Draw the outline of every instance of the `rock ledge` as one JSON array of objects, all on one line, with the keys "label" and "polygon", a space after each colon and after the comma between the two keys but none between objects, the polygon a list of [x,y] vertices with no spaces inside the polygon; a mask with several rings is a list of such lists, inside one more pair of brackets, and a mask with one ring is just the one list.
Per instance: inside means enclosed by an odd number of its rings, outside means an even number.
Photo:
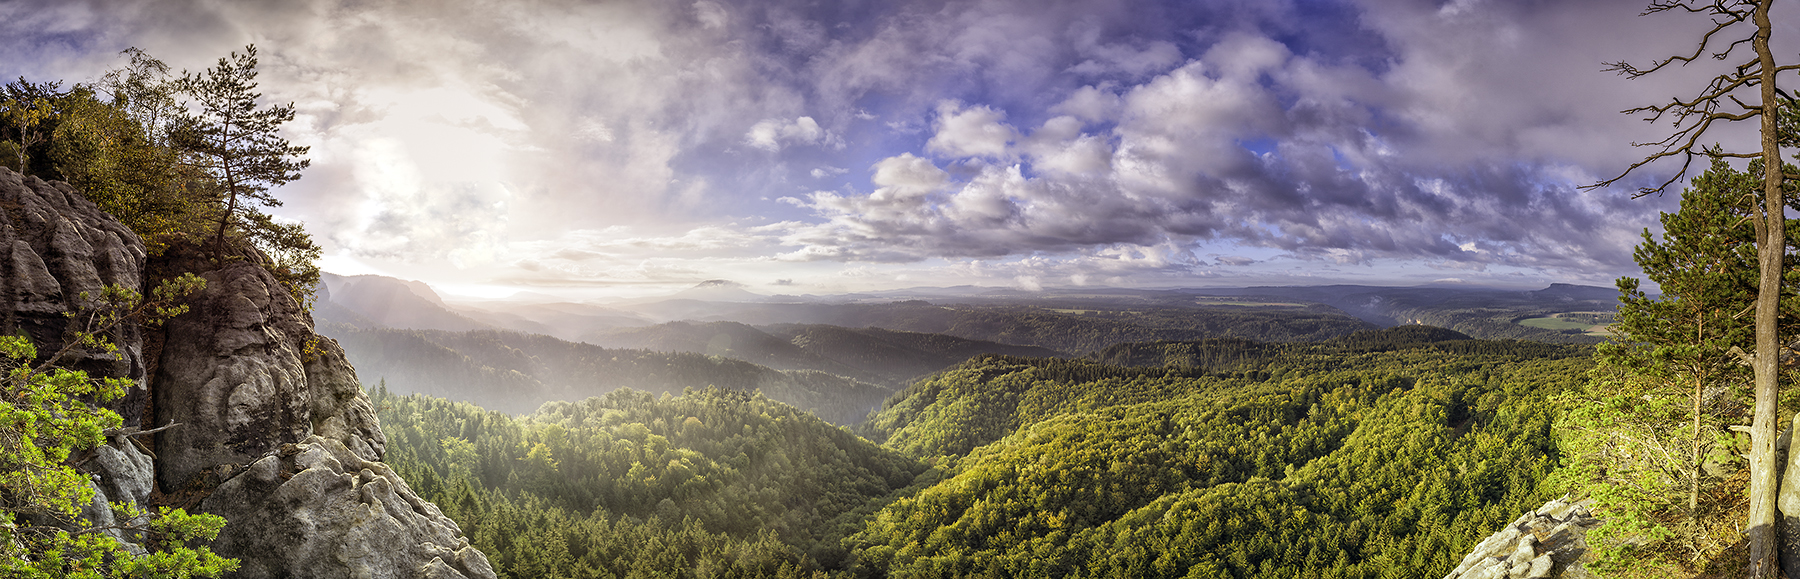
[{"label": "rock ledge", "polygon": [[1584,505],[1557,499],[1521,517],[1498,532],[1480,542],[1445,579],[1524,579],[1575,578],[1587,576],[1582,564],[1588,552],[1585,536],[1587,530],[1599,525],[1601,521],[1593,516]]}]

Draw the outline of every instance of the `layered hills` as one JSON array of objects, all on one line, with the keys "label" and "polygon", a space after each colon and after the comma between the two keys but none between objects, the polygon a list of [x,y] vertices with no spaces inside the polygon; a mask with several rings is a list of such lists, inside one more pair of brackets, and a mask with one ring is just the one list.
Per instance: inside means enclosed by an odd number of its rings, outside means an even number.
[{"label": "layered hills", "polygon": [[1539,483],[1558,463],[1547,398],[1572,387],[1588,363],[1586,347],[1471,340],[1446,331],[1402,328],[1317,345],[1205,340],[1186,344],[1193,360],[1229,360],[1229,352],[1280,349],[1283,355],[1232,368],[1176,364],[1122,366],[1098,361],[982,355],[917,382],[888,400],[855,436],[761,396],[713,388],[664,397],[622,391],[575,403],[552,403],[522,418],[417,395],[376,394],[396,461],[491,553],[502,576],[582,575],[585,568],[623,576],[705,568],[744,577],[1060,576],[1101,577],[1442,576],[1484,535],[1546,500]]},{"label": "layered hills", "polygon": [[[535,303],[480,307],[444,300],[404,282],[374,278],[319,296],[321,330],[337,338],[371,383],[400,468],[493,556],[500,577],[670,575],[700,568],[740,577],[1041,576],[1436,576],[1448,572],[1481,537],[1549,498],[1539,483],[1558,463],[1549,398],[1574,387],[1591,360],[1568,332],[1548,331],[1536,341],[1482,339],[1531,333],[1517,319],[1607,308],[1593,288],[1557,287],[1531,292],[1453,288],[1257,288],[1259,292],[1129,291],[1053,296],[988,295],[964,300],[794,301],[751,294],[735,284],[714,281],[671,298],[605,305]],[[1429,315],[1459,321],[1459,329],[1412,324]],[[553,337],[527,331],[550,326],[566,312]],[[362,311],[379,302],[408,313]],[[494,313],[536,311],[543,321]]]}]

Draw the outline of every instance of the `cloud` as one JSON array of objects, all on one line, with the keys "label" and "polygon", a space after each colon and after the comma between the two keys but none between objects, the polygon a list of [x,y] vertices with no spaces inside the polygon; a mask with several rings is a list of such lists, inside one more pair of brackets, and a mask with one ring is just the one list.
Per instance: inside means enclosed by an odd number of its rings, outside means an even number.
[{"label": "cloud", "polygon": [[[1642,0],[1546,3],[1349,0],[1338,2],[971,0],[944,4],[702,1],[517,2],[500,11],[475,0],[437,2],[14,0],[0,9],[0,74],[84,80],[120,63],[116,51],[136,45],[180,68],[196,69],[252,41],[260,47],[266,100],[295,103],[300,112],[287,134],[314,151],[306,177],[282,189],[282,216],[305,220],[333,255],[486,267],[515,263],[539,276],[582,275],[601,260],[633,273],[730,267],[885,267],[924,279],[938,272],[916,264],[979,261],[998,284],[1026,276],[1046,285],[1218,274],[1192,253],[1203,245],[1224,256],[1217,267],[1274,268],[1273,253],[1310,263],[1404,264],[1588,276],[1631,272],[1630,246],[1672,200],[1630,201],[1623,192],[1575,188],[1617,172],[1643,153],[1624,144],[1658,138],[1660,129],[1613,112],[1681,94],[1706,78],[1704,66],[1630,83],[1598,72],[1602,61],[1642,61],[1689,47],[1695,21],[1635,17]],[[845,176],[844,168],[869,167],[869,183],[819,193],[790,178]],[[574,233],[653,225],[660,233],[597,241]],[[1733,128],[1718,135],[1729,145],[1746,133]],[[816,279],[759,273],[745,279]]]},{"label": "cloud", "polygon": [[1122,106],[1118,96],[1108,90],[1089,85],[1075,90],[1064,100],[1050,108],[1049,112],[1059,114],[1072,115],[1091,122],[1112,120]]},{"label": "cloud", "polygon": [[963,107],[961,103],[954,101],[944,101],[937,106],[936,134],[927,142],[926,149],[955,157],[1006,157],[1009,144],[1017,138],[1017,132],[1010,126],[1002,122],[1006,113],[986,106]]},{"label": "cloud", "polygon": [[803,116],[790,121],[775,119],[766,119],[754,124],[745,135],[745,143],[753,147],[769,151],[779,151],[786,143],[817,144],[827,135],[813,118]]},{"label": "cloud", "polygon": [[[1656,208],[1613,192],[1576,189],[1631,152],[1614,132],[1609,149],[1628,153],[1599,156],[1575,150],[1598,142],[1621,123],[1609,109],[1582,98],[1540,98],[1530,91],[1600,95],[1624,104],[1634,92],[1593,88],[1607,81],[1597,75],[1575,82],[1531,69],[1553,60],[1561,70],[1571,58],[1550,55],[1567,42],[1550,22],[1565,16],[1631,18],[1617,7],[1528,11],[1477,3],[1442,12],[1397,2],[1363,7],[1392,52],[1373,54],[1384,66],[1320,51],[1299,52],[1253,28],[1220,32],[1192,59],[1179,64],[1161,44],[1107,45],[1150,64],[1118,72],[1117,79],[1163,70],[1134,82],[1113,81],[1074,88],[1044,110],[1052,115],[1027,136],[1008,121],[1018,109],[963,99],[938,101],[928,150],[950,166],[976,161],[1011,165],[971,164],[953,181],[920,191],[899,206],[881,185],[866,198],[834,193],[811,204],[825,222],[796,229],[784,241],[801,247],[789,259],[910,260],[941,256],[984,257],[1070,252],[1109,244],[1154,245],[1164,240],[1183,246],[1215,239],[1278,249],[1298,257],[1359,265],[1394,259],[1566,271],[1629,268],[1629,248]],[[1108,69],[1090,57],[1074,65],[1084,74]]]}]

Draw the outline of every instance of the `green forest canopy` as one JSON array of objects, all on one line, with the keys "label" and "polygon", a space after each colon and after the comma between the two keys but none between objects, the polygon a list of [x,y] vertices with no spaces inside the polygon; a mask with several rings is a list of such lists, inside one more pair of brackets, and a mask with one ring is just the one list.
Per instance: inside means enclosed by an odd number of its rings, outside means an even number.
[{"label": "green forest canopy", "polygon": [[1548,396],[1573,388],[1589,362],[1586,347],[1472,341],[1404,342],[1368,339],[1300,346],[1257,370],[1216,373],[1178,368],[1127,368],[1081,361],[990,356],[969,361],[895,395],[864,431],[887,441],[880,446],[758,395],[713,389],[659,397],[624,391],[577,403],[553,404],[523,419],[420,396],[375,395],[396,468],[470,533],[504,576],[615,576],[705,568],[740,577],[800,576],[809,573],[857,576],[1293,576],[1355,577],[1443,575],[1474,542],[1547,497],[1539,483],[1558,463]]}]

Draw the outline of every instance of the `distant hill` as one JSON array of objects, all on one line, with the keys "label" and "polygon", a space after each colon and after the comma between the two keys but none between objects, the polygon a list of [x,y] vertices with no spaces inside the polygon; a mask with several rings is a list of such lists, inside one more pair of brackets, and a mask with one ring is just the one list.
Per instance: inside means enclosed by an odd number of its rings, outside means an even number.
[{"label": "distant hill", "polygon": [[1532,341],[1482,341],[1449,329],[1418,325],[1406,325],[1378,330],[1366,330],[1318,343],[1272,343],[1226,338],[1185,341],[1166,341],[1120,344],[1090,354],[1084,359],[1109,365],[1137,368],[1163,368],[1192,373],[1224,374],[1262,371],[1266,367],[1291,356],[1333,354],[1347,355],[1413,349],[1426,349],[1449,352],[1476,351],[1499,355],[1553,356],[1571,347]]},{"label": "distant hill", "polygon": [[704,301],[727,302],[745,302],[766,301],[768,297],[745,290],[743,284],[726,280],[708,280],[695,285],[695,286],[674,295],[672,299],[687,299]]},{"label": "distant hill", "polygon": [[529,413],[548,401],[577,400],[625,388],[654,393],[680,393],[687,388],[703,389],[709,386],[749,392],[761,390],[768,397],[814,413],[826,421],[846,425],[858,422],[892,392],[890,388],[816,371],[778,370],[744,361],[692,353],[607,348],[545,336],[493,330],[458,332],[357,327],[329,322],[320,326],[321,333],[339,341],[364,384],[383,382],[396,394],[419,393],[473,403],[486,408],[516,414]]},{"label": "distant hill", "polygon": [[564,303],[521,303],[517,304],[491,304],[479,308],[463,304],[456,309],[465,316],[500,328],[529,333],[543,334],[573,341],[592,341],[590,337],[617,328],[645,326],[654,323],[651,319],[623,310],[586,304]]},{"label": "distant hill", "polygon": [[780,369],[817,370],[841,375],[861,377],[858,368],[841,364],[808,351],[800,346],[751,326],[735,322],[688,322],[682,321],[635,328],[626,328],[592,334],[587,342],[607,347],[636,348],[667,352],[686,352],[740,359]]},{"label": "distant hill", "polygon": [[672,322],[648,327],[620,329],[592,335],[589,342],[608,347],[637,348],[668,352],[688,352],[739,359],[783,370],[815,370],[899,388],[915,379],[981,354],[1000,354],[1039,357],[1062,357],[1068,354],[1046,348],[1013,345],[942,335],[869,328],[856,329],[820,324],[781,324],[759,328],[735,322]]},{"label": "distant hill", "polygon": [[420,282],[373,275],[344,276],[324,273],[314,296],[319,306],[315,311],[315,318],[362,327],[379,326],[383,327],[456,331],[492,329],[491,325],[477,321],[451,310],[429,286]]},{"label": "distant hill", "polygon": [[1069,307],[1030,305],[939,305],[917,300],[875,304],[778,303],[718,303],[689,300],[668,300],[631,306],[646,315],[698,321],[730,321],[756,326],[787,324],[819,324],[853,328],[874,327],[897,331],[947,335],[965,339],[1044,348],[1067,353],[1086,352],[1125,342],[1229,336],[1270,341],[1317,341],[1376,327],[1329,306],[1252,307],[1224,305],[1146,306],[1140,299],[1123,308],[1106,303]]},{"label": "distant hill", "polygon": [[1530,292],[1536,300],[1588,301],[1605,301],[1616,302],[1620,294],[1617,288],[1555,283],[1548,288]]},{"label": "distant hill", "polygon": [[1066,353],[1042,347],[1013,345],[981,340],[974,340],[943,334],[897,331],[878,328],[848,328],[826,325],[783,324],[763,328],[776,336],[785,338],[807,352],[843,365],[856,368],[875,379],[902,386],[915,379],[979,355],[990,354],[1030,357],[1067,357]]},{"label": "distant hill", "polygon": [[1292,287],[1267,287],[1185,290],[1193,295],[1220,296],[1249,296],[1320,303],[1333,306],[1379,326],[1419,324],[1443,327],[1480,339],[1518,339],[1557,343],[1600,343],[1604,338],[1519,325],[1518,320],[1567,312],[1590,311],[1610,312],[1616,310],[1618,295],[1617,289],[1558,283],[1541,290],[1528,291],[1473,287],[1386,287],[1347,285]]}]

